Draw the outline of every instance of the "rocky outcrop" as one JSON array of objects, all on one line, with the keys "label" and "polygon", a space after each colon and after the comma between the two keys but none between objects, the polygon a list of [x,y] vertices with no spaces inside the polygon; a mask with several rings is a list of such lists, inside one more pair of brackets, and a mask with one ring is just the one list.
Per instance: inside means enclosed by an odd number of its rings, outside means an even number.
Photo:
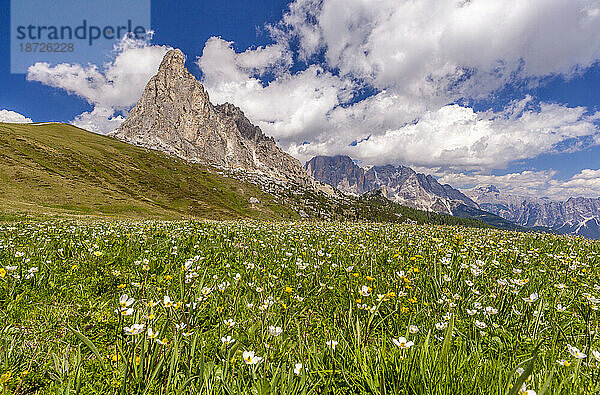
[{"label": "rocky outcrop", "polygon": [[484,185],[463,192],[479,204],[482,209],[497,215],[522,226],[529,227],[547,227],[563,234],[576,234],[591,238],[600,238],[600,198],[586,198],[582,197],[570,198],[565,201],[556,201],[545,198],[534,198],[502,193],[498,188],[492,185]]},{"label": "rocky outcrop", "polygon": [[125,122],[110,135],[114,137],[132,144],[162,151],[190,161],[261,173],[273,177],[293,181],[303,185],[309,184],[311,180],[298,161],[280,149],[272,138],[264,135],[259,127],[253,125],[239,108],[230,103],[214,106],[210,101],[209,96],[202,85],[185,67],[185,59],[183,53],[176,49],[168,52],[164,57],[157,74],[151,78],[137,104],[131,111]]},{"label": "rocky outcrop", "polygon": [[478,208],[477,204],[459,191],[448,185],[441,185],[431,176],[418,173],[409,167],[388,165],[384,166],[374,166],[368,169],[364,169],[359,166],[348,156],[317,156],[306,163],[305,167],[309,173],[317,180],[335,187],[344,192],[355,195],[359,195],[376,190],[381,190],[385,197],[400,204],[419,209],[449,214],[453,214],[453,210],[458,203],[469,207]]}]

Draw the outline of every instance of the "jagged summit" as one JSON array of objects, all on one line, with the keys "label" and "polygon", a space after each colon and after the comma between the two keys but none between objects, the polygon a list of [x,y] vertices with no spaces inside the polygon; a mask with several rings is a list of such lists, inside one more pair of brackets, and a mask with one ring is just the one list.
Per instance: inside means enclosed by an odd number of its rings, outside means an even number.
[{"label": "jagged summit", "polygon": [[490,185],[479,185],[473,189],[481,193],[500,193],[500,190],[494,185],[488,184]]},{"label": "jagged summit", "polygon": [[303,184],[310,183],[310,178],[297,160],[281,150],[272,138],[265,136],[259,127],[253,125],[239,108],[230,103],[214,106],[202,84],[193,76],[185,66],[185,55],[177,48],[166,52],[156,75],[149,80],[140,99],[124,123],[110,135],[119,139],[140,146],[160,150],[187,160],[254,172],[260,172],[272,177],[290,180]]}]

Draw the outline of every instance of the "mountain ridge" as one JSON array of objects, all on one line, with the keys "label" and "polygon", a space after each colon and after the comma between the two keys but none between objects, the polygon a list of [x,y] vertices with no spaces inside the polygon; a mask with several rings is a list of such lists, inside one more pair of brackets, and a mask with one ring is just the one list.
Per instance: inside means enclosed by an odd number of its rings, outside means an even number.
[{"label": "mountain ridge", "polygon": [[600,198],[572,197],[562,201],[549,199],[545,197],[530,197],[503,193],[500,189],[493,185],[480,185],[474,188],[462,191],[468,196],[478,203],[481,208],[517,224],[530,228],[541,226],[550,228],[558,233],[580,235],[591,238],[600,238]]},{"label": "mountain ridge", "polygon": [[463,204],[469,207],[478,208],[477,204],[471,199],[459,191],[446,184],[442,186],[433,176],[415,172],[411,167],[387,165],[381,166],[372,166],[367,169],[360,168],[348,155],[339,155],[335,156],[317,156],[308,161],[304,166],[308,173],[317,180],[333,186],[344,192],[356,195],[360,195],[380,188],[387,198],[398,203],[423,210],[438,212],[452,215],[452,205]]}]

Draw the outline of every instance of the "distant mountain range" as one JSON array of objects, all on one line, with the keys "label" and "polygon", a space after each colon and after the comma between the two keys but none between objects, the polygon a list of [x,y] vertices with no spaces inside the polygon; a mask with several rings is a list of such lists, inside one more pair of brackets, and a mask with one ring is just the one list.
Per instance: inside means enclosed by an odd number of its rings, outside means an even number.
[{"label": "distant mountain range", "polygon": [[409,167],[388,165],[363,168],[359,166],[349,156],[316,156],[305,164],[305,169],[317,180],[335,187],[341,191],[354,195],[360,195],[378,190],[390,200],[409,207],[467,218],[476,218],[493,225],[504,228],[527,228],[535,230],[550,231],[561,234],[572,234],[600,240],[600,199],[584,198],[571,198],[563,202],[553,201],[546,198],[531,198],[503,194],[494,186],[481,186],[470,190],[460,191],[448,185],[442,185],[434,177],[416,172]]},{"label": "distant mountain range", "polygon": [[481,210],[476,202],[458,190],[453,188],[449,185],[442,185],[434,177],[415,172],[411,167],[386,165],[382,166],[373,166],[366,169],[360,167],[348,156],[340,155],[338,156],[318,156],[313,158],[304,165],[307,172],[318,181],[330,185],[347,194],[358,196],[378,191],[388,199],[394,202],[411,208],[472,219],[477,219],[491,225],[506,229],[519,229],[520,227],[494,214]]},{"label": "distant mountain range", "polygon": [[560,234],[574,234],[596,239],[600,238],[600,198],[586,198],[582,197],[570,198],[565,201],[555,201],[545,198],[533,198],[502,193],[495,185],[477,186],[473,189],[463,191],[483,209],[524,227],[547,227]]},{"label": "distant mountain range", "polygon": [[473,208],[478,208],[478,204],[458,190],[448,185],[443,185],[431,176],[418,173],[409,167],[403,166],[396,167],[391,165],[375,166],[365,169],[357,165],[349,156],[318,156],[313,158],[305,164],[305,169],[317,180],[335,187],[343,192],[355,195],[359,195],[376,190],[381,190],[384,196],[397,203],[422,210],[431,211],[452,215],[458,205],[463,205]]}]

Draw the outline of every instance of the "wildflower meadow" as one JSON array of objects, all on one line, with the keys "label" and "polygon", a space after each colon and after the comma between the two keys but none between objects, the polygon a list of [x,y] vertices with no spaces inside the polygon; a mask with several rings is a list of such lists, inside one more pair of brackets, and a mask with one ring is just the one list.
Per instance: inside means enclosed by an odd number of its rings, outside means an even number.
[{"label": "wildflower meadow", "polygon": [[52,393],[71,394],[324,394],[527,394],[598,393],[600,389],[600,345],[598,308],[600,304],[600,243],[579,238],[448,226],[305,222],[118,221],[24,220],[0,223],[0,385],[2,394]]}]

